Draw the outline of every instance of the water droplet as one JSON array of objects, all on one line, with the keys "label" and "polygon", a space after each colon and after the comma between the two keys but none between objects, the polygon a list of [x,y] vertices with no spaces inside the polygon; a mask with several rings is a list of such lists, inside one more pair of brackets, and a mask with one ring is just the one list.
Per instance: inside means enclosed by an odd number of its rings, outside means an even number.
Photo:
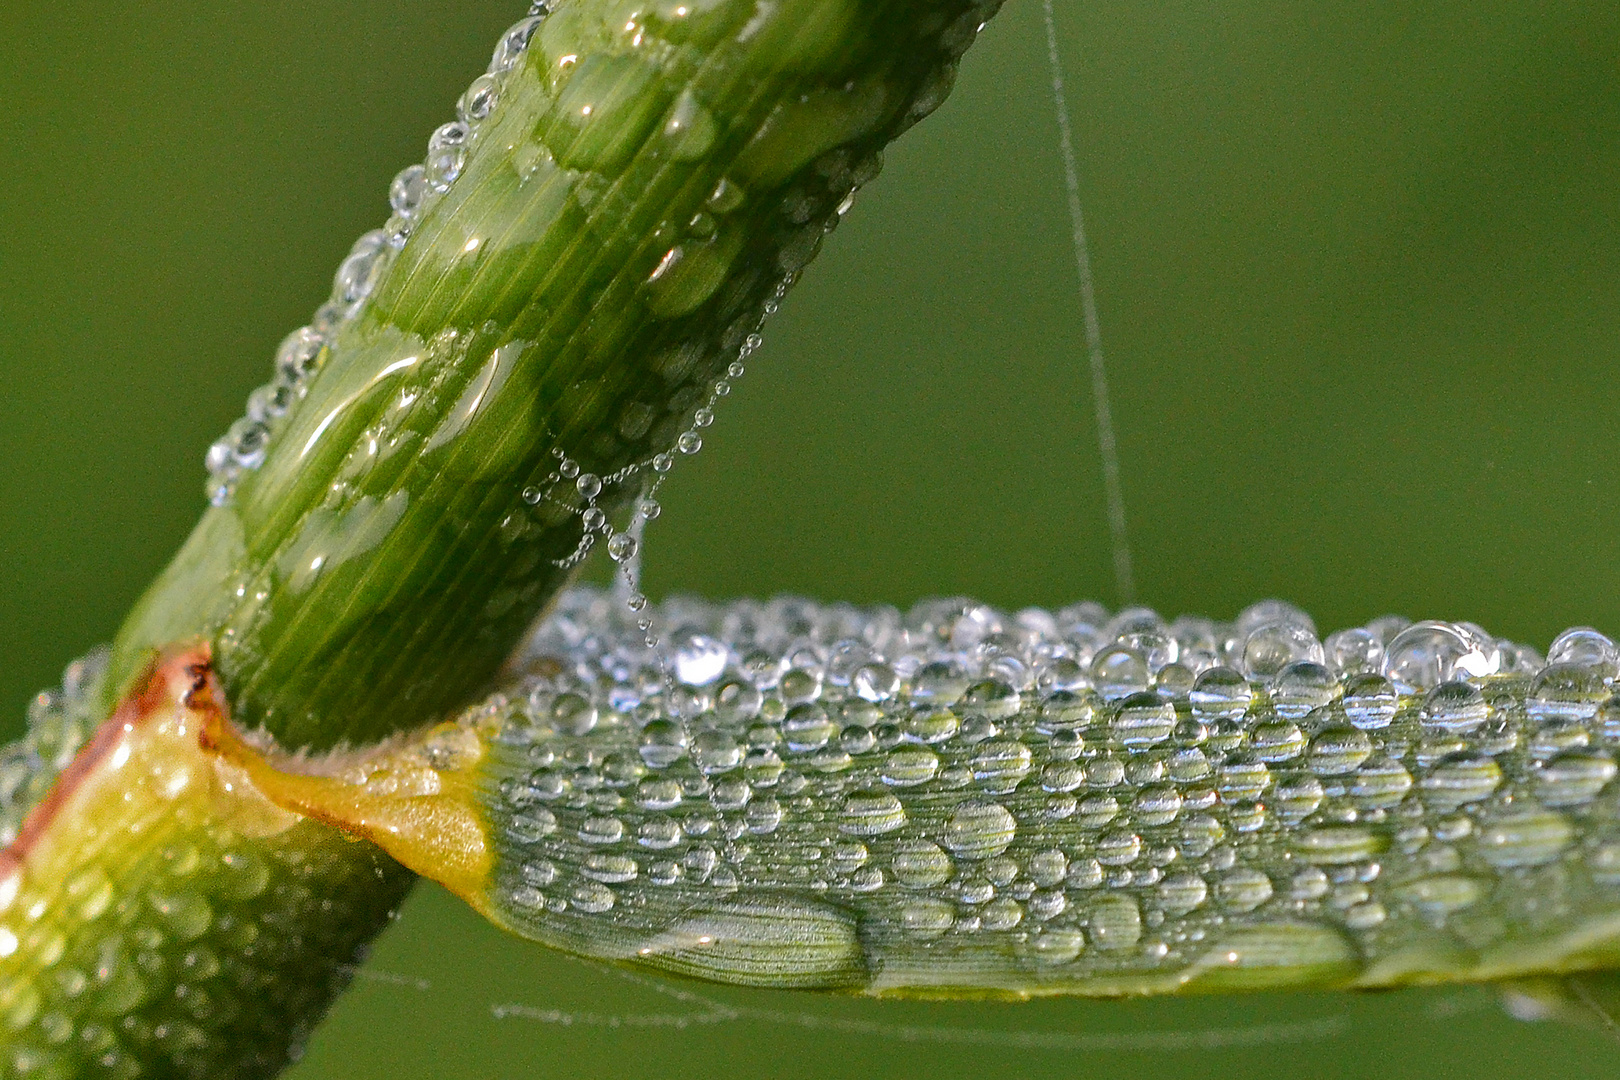
[{"label": "water droplet", "polygon": [[498,99],[498,84],[493,76],[486,74],[475,79],[459,100],[457,107],[457,117],[465,123],[472,124],[485,119],[491,114]]},{"label": "water droplet", "polygon": [[1546,763],[1535,776],[1537,794],[1542,803],[1551,807],[1572,807],[1587,804],[1615,777],[1617,769],[1613,759],[1599,753],[1577,751],[1562,753]]},{"label": "water droplet", "polygon": [[788,749],[796,753],[808,753],[819,750],[826,746],[837,733],[837,727],[829,718],[825,709],[818,704],[809,703],[795,706],[784,717],[781,727]]},{"label": "water droplet", "polygon": [[1085,946],[1081,932],[1068,928],[1054,927],[1042,930],[1030,938],[1026,954],[1029,960],[1039,966],[1048,967],[1069,963],[1076,959]]},{"label": "water droplet", "polygon": [[671,636],[672,664],[676,678],[683,683],[694,686],[704,686],[718,679],[725,669],[728,659],[728,650],[724,644],[710,636],[690,630],[681,630]]},{"label": "water droplet", "polygon": [[1259,798],[1271,782],[1271,776],[1265,763],[1254,758],[1238,757],[1230,760],[1220,768],[1218,788],[1222,801],[1230,804]]},{"label": "water droplet", "polygon": [[620,532],[614,534],[609,538],[607,546],[608,554],[613,561],[621,563],[633,557],[637,550],[637,540],[628,533]]},{"label": "water droplet", "polygon": [[855,694],[866,701],[875,702],[889,701],[899,690],[900,678],[893,668],[883,663],[874,663],[861,666],[854,673],[850,685]]},{"label": "water droplet", "polygon": [[1542,809],[1511,810],[1486,823],[1478,835],[1478,848],[1481,857],[1499,869],[1541,865],[1557,858],[1574,840],[1574,828],[1562,814]]},{"label": "water droplet", "polygon": [[668,817],[657,817],[643,822],[638,828],[637,843],[642,846],[654,850],[664,850],[679,844],[684,838],[684,832],[678,821]]},{"label": "water droplet", "polygon": [[969,686],[969,680],[956,665],[945,662],[930,662],[918,669],[913,679],[912,698],[918,702],[944,706],[952,704],[959,700]]},{"label": "water droplet", "polygon": [[1420,716],[1425,727],[1451,733],[1468,733],[1483,725],[1489,717],[1489,709],[1480,689],[1467,682],[1453,681],[1440,684],[1426,694]]},{"label": "water droplet", "polygon": [[838,826],[840,831],[850,835],[865,836],[881,835],[903,827],[906,823],[906,813],[897,797],[888,791],[872,790],[852,793],[843,799]]},{"label": "water droplet", "polygon": [[1201,906],[1207,898],[1208,888],[1204,879],[1195,873],[1180,873],[1168,876],[1158,885],[1156,894],[1161,907],[1171,916],[1181,916]]},{"label": "water droplet", "polygon": [[659,719],[651,722],[642,730],[638,752],[645,763],[652,768],[667,768],[686,755],[687,741],[686,736],[680,725],[672,721]]},{"label": "water droplet", "polygon": [[702,447],[702,439],[695,431],[685,431],[677,438],[677,448],[681,453],[689,455],[698,453]]},{"label": "water droplet", "polygon": [[1305,737],[1297,725],[1288,721],[1273,721],[1257,725],[1251,733],[1250,742],[1255,757],[1262,761],[1277,762],[1287,761],[1299,756],[1305,748]]},{"label": "water droplet", "polygon": [[1343,725],[1325,728],[1312,740],[1307,763],[1311,771],[1319,776],[1341,776],[1356,772],[1372,753],[1373,745],[1368,735],[1358,728]]},{"label": "water droplet", "polygon": [[1344,921],[1347,927],[1353,930],[1367,930],[1382,924],[1387,918],[1387,911],[1383,905],[1375,900],[1354,904],[1344,911]]},{"label": "water droplet", "polygon": [[1481,677],[1497,673],[1500,663],[1500,654],[1494,640],[1466,624],[1427,621],[1414,624],[1401,631],[1387,646],[1384,673],[1404,692],[1425,692],[1455,678]]},{"label": "water droplet", "polygon": [[595,883],[584,883],[575,887],[570,894],[570,900],[573,907],[580,911],[592,914],[605,913],[613,908],[616,898],[612,890],[601,884]]},{"label": "water droplet", "polygon": [[593,853],[585,857],[581,864],[581,873],[592,880],[605,883],[621,883],[633,880],[639,875],[640,869],[635,859],[625,855]]},{"label": "water droplet", "polygon": [[1296,621],[1289,620],[1259,625],[1250,632],[1244,642],[1242,653],[1242,667],[1250,678],[1267,679],[1278,674],[1287,666],[1303,660],[1321,665],[1325,654],[1312,629]]},{"label": "water droplet", "polygon": [[1294,839],[1293,850],[1302,860],[1317,865],[1336,866],[1364,862],[1388,848],[1388,839],[1382,832],[1359,825],[1325,825],[1305,830]]},{"label": "water droplet", "polygon": [[1105,895],[1092,902],[1089,909],[1089,932],[1092,945],[1099,950],[1110,951],[1134,947],[1140,940],[1142,932],[1141,911],[1135,899],[1122,895]]},{"label": "water droplet", "polygon": [[940,900],[921,899],[908,902],[901,908],[901,924],[904,930],[913,937],[924,939],[938,938],[952,928],[955,922],[955,914],[952,906]]},{"label": "water droplet", "polygon": [[660,811],[671,809],[679,805],[683,797],[681,785],[673,779],[651,779],[642,781],[638,787],[636,801],[638,806],[645,810]]},{"label": "water droplet", "polygon": [[981,743],[971,762],[974,777],[985,790],[999,794],[1013,791],[1029,772],[1032,765],[1032,753],[1026,745],[1014,740],[993,740]]},{"label": "water droplet", "polygon": [[1230,668],[1214,667],[1201,674],[1188,697],[1194,716],[1208,725],[1222,720],[1235,721],[1245,716],[1253,700],[1253,691],[1245,677]]},{"label": "water droplet", "polygon": [[1620,649],[1606,636],[1589,627],[1577,627],[1565,631],[1554,640],[1548,651],[1547,660],[1549,664],[1568,664],[1590,669],[1604,679],[1611,681],[1620,676]]},{"label": "water droplet", "polygon": [[1349,721],[1356,727],[1363,730],[1378,730],[1388,726],[1396,713],[1398,702],[1396,691],[1388,679],[1379,674],[1362,674],[1345,679],[1342,707]]},{"label": "water droplet", "polygon": [[1224,874],[1217,882],[1216,895],[1223,907],[1232,912],[1241,913],[1252,911],[1271,898],[1274,886],[1266,874],[1254,868],[1239,867]]},{"label": "water droplet", "polygon": [[543,807],[531,807],[524,812],[513,815],[506,823],[506,833],[520,844],[534,844],[557,830],[556,817],[548,810]]},{"label": "water droplet", "polygon": [[889,752],[880,770],[880,776],[884,783],[898,787],[909,787],[924,783],[934,778],[939,768],[939,757],[925,746],[903,745]]},{"label": "water droplet", "polygon": [[588,844],[599,844],[603,845],[616,843],[623,839],[625,830],[623,822],[616,817],[604,816],[588,816],[583,821],[577,833],[581,841]]},{"label": "water droplet", "polygon": [[1099,651],[1092,660],[1092,676],[1097,692],[1107,700],[1112,701],[1148,690],[1152,683],[1152,677],[1146,658],[1139,652],[1125,646],[1116,645]]},{"label": "water droplet", "polygon": [[1271,698],[1275,712],[1284,719],[1298,721],[1314,710],[1329,705],[1340,693],[1338,681],[1323,664],[1301,661],[1286,666],[1272,679]]},{"label": "water droplet", "polygon": [[1096,846],[1096,860],[1104,866],[1124,866],[1136,861],[1140,857],[1142,844],[1140,836],[1130,831],[1116,831],[1105,835],[1098,840]]},{"label": "water droplet", "polygon": [[1011,813],[999,803],[975,800],[964,803],[955,809],[945,828],[943,838],[945,844],[952,852],[966,859],[985,859],[1003,853],[1016,836],[1017,824]]},{"label": "water droplet", "polygon": [[1295,772],[1278,777],[1273,788],[1272,801],[1283,823],[1290,825],[1296,824],[1314,812],[1321,805],[1326,793],[1321,781],[1311,774]]},{"label": "water droplet", "polygon": [[1156,745],[1168,738],[1175,728],[1176,715],[1174,706],[1150,692],[1131,694],[1120,702],[1112,727],[1114,736],[1129,749],[1136,751]]},{"label": "water droplet", "polygon": [[1602,702],[1608,698],[1609,692],[1602,675],[1592,667],[1561,663],[1548,665],[1535,677],[1525,701],[1526,712],[1540,723],[1550,724],[1562,721],[1585,721],[1595,716]]},{"label": "water droplet", "polygon": [[544,15],[535,15],[518,21],[503,34],[494,51],[489,68],[490,73],[495,74],[510,70],[519,64],[528,48],[534,33],[543,20]]},{"label": "water droplet", "polygon": [[1021,696],[1018,691],[1006,683],[995,679],[980,681],[970,686],[962,698],[960,707],[957,711],[967,717],[986,717],[992,720],[1001,720],[1015,715],[1021,707]]},{"label": "water droplet", "polygon": [[784,812],[776,798],[766,797],[751,801],[745,812],[745,818],[748,830],[755,835],[769,835],[780,825]]},{"label": "water droplet", "polygon": [[1400,887],[1397,893],[1401,898],[1417,907],[1423,914],[1435,921],[1442,921],[1452,913],[1470,907],[1484,895],[1484,888],[1478,880],[1464,875],[1444,874],[1419,879]]},{"label": "water droplet", "polygon": [[1448,813],[1464,805],[1484,799],[1497,789],[1502,779],[1502,770],[1493,758],[1468,752],[1458,752],[1443,757],[1421,781],[1420,788],[1426,806],[1436,813]]},{"label": "water droplet", "polygon": [[1184,800],[1180,790],[1172,784],[1155,784],[1143,788],[1137,795],[1132,805],[1132,818],[1138,825],[1151,827],[1167,824],[1173,821],[1181,812]]},{"label": "water droplet", "polygon": [[1342,677],[1379,673],[1382,669],[1385,652],[1382,639],[1369,629],[1354,628],[1330,634],[1324,643],[1324,652],[1327,665],[1332,672]]},{"label": "water droplet", "polygon": [[924,709],[914,714],[906,720],[904,727],[905,735],[909,738],[922,743],[935,744],[946,741],[956,734],[959,729],[959,721],[955,714],[945,709]]}]

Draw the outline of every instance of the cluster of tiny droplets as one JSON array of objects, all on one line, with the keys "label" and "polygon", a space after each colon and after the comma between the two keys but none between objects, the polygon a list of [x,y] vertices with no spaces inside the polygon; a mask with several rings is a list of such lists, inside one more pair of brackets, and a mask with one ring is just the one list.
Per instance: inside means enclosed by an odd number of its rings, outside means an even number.
[{"label": "cluster of tiny droplets", "polygon": [[481,124],[495,109],[505,75],[520,63],[546,11],[544,4],[536,4],[526,18],[513,25],[500,38],[486,73],[475,79],[457,103],[457,119],[440,126],[430,136],[425,162],[407,167],[395,177],[388,192],[392,215],[382,228],[362,234],[335,273],[332,296],[316,312],[310,324],[289,334],[278,347],[271,381],[249,395],[246,414],[206,451],[208,497],[215,507],[228,504],[242,475],[258,468],[265,461],[273,434],[281,428],[326,360],[328,346],[340,329],[359,314],[395,255],[405,245],[415,226],[461,174]]},{"label": "cluster of tiny droplets", "polygon": [[99,686],[107,668],[109,652],[103,647],[72,663],[64,671],[61,688],[39,692],[28,704],[28,728],[23,737],[0,750],[0,848],[14,841],[28,812],[43,798],[52,784],[94,732],[101,720]]},{"label": "cluster of tiny droplets", "polygon": [[1561,862],[1598,893],[1620,884],[1620,808],[1605,800],[1620,743],[1620,650],[1597,630],[1574,628],[1554,640],[1547,658],[1465,623],[1384,618],[1321,638],[1306,614],[1276,600],[1253,605],[1231,623],[1184,617],[1168,624],[1146,608],[1112,614],[1095,604],[1009,614],[965,600],[929,600],[906,612],[782,599],[721,605],[674,598],[650,613],[667,629],[669,670],[605,592],[582,587],[566,593],[526,647],[528,678],[491,703],[514,763],[500,785],[508,833],[530,856],[505,884],[513,907],[542,913],[632,911],[661,887],[802,889],[857,905],[892,903],[886,924],[915,939],[987,932],[1013,933],[1042,963],[1070,961],[1086,948],[1139,963],[1183,959],[1231,916],[1318,919],[1356,935],[1368,955],[1420,922],[1484,941],[1550,886],[1534,875]]}]

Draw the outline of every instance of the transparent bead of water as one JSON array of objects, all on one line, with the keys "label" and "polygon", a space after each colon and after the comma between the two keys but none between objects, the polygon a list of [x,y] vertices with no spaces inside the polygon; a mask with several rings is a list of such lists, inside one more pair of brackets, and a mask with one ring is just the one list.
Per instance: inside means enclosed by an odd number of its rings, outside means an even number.
[{"label": "transparent bead of water", "polygon": [[1331,633],[1323,644],[1326,662],[1330,670],[1340,677],[1381,672],[1385,653],[1383,641],[1372,631],[1364,628],[1354,628]]},{"label": "transparent bead of water", "polygon": [[1272,680],[1271,697],[1273,706],[1278,715],[1291,720],[1299,720],[1314,710],[1330,704],[1340,693],[1338,681],[1325,665],[1309,661],[1298,661],[1286,665]]},{"label": "transparent bead of water", "polygon": [[1005,719],[1016,714],[1022,705],[1020,693],[1005,682],[995,679],[988,679],[971,685],[962,698],[958,711],[965,716],[983,716],[995,720]]},{"label": "transparent bead of water", "polygon": [[493,110],[498,99],[498,82],[491,74],[486,74],[474,80],[459,100],[457,106],[457,116],[462,122],[470,124],[487,118]]},{"label": "transparent bead of water", "polygon": [[1447,756],[1437,762],[1419,784],[1425,806],[1433,813],[1448,814],[1463,806],[1480,801],[1493,793],[1501,783],[1503,778],[1500,766],[1491,757],[1467,752],[1461,752]]},{"label": "transparent bead of water", "polygon": [[1011,813],[999,803],[971,801],[958,806],[947,823],[943,835],[944,843],[958,856],[969,859],[985,859],[1002,854],[1017,835],[1017,824]]},{"label": "transparent bead of water", "polygon": [[1531,808],[1522,810],[1509,809],[1489,820],[1481,830],[1478,839],[1478,849],[1481,856],[1494,867],[1505,869],[1542,865],[1553,861],[1569,847],[1574,839],[1574,828],[1567,818],[1555,811]]},{"label": "transparent bead of water", "polygon": [[1188,696],[1194,716],[1206,723],[1224,720],[1237,720],[1246,714],[1253,700],[1253,690],[1243,675],[1229,668],[1214,667],[1200,675]]},{"label": "transparent bead of water", "polygon": [[672,664],[676,677],[680,682],[695,686],[707,685],[717,679],[724,672],[728,659],[728,650],[723,643],[710,636],[690,630],[682,630],[672,636]]},{"label": "transparent bead of water", "polygon": [[696,454],[702,448],[702,439],[695,431],[685,431],[677,438],[677,447],[681,453],[689,455]]},{"label": "transparent bead of water", "polygon": [[1248,912],[1269,900],[1273,893],[1273,885],[1268,876],[1257,869],[1241,867],[1226,873],[1217,883],[1216,894],[1221,903],[1227,910],[1239,913]]},{"label": "transparent bead of water", "polygon": [[1386,809],[1400,804],[1414,783],[1409,772],[1399,763],[1382,754],[1376,754],[1361,766],[1353,776],[1349,792],[1358,804],[1368,809]]},{"label": "transparent bead of water", "polygon": [[1291,604],[1277,599],[1267,599],[1255,603],[1244,609],[1234,622],[1234,628],[1239,639],[1245,639],[1255,630],[1262,626],[1281,623],[1295,625],[1305,629],[1314,637],[1316,633],[1315,625],[1307,613]]},{"label": "transparent bead of water", "polygon": [[228,432],[225,441],[229,448],[230,464],[237,468],[249,470],[258,468],[263,462],[268,451],[270,436],[268,428],[263,424],[248,418],[236,420]]},{"label": "transparent bead of water", "polygon": [[695,763],[705,773],[725,773],[742,765],[744,754],[743,749],[731,735],[725,732],[711,729],[700,732],[693,738],[692,750]]},{"label": "transparent bead of water", "polygon": [[1341,707],[1352,724],[1361,730],[1377,730],[1389,725],[1397,710],[1398,698],[1394,687],[1388,679],[1378,674],[1363,674],[1345,677]]},{"label": "transparent bead of water", "polygon": [[1177,661],[1181,644],[1170,632],[1156,612],[1145,608],[1129,608],[1117,615],[1104,629],[1104,636],[1112,638],[1114,643],[1134,650],[1142,656],[1152,672],[1156,672],[1165,665]]},{"label": "transparent bead of water", "polygon": [[1196,873],[1180,873],[1167,876],[1158,884],[1156,895],[1165,912],[1172,916],[1184,915],[1200,907],[1208,897],[1208,886],[1204,879]]},{"label": "transparent bead of water", "polygon": [[1168,739],[1176,725],[1176,713],[1173,705],[1148,692],[1142,692],[1127,697],[1120,702],[1118,711],[1112,725],[1113,734],[1130,750],[1144,750]]},{"label": "transparent bead of water", "polygon": [[286,415],[291,408],[296,398],[296,391],[291,385],[279,380],[268,385],[257,388],[250,396],[247,403],[248,418],[257,422],[266,423],[276,420]]},{"label": "transparent bead of water", "polygon": [[1147,690],[1151,684],[1151,672],[1145,657],[1136,651],[1125,646],[1112,646],[1097,653],[1092,660],[1092,678],[1097,691],[1110,701]]},{"label": "transparent bead of water", "polygon": [[884,702],[894,697],[900,687],[900,678],[893,668],[885,663],[869,663],[857,668],[849,684],[855,694],[866,701],[875,702]]},{"label": "transparent bead of water", "polygon": [[1543,804],[1550,807],[1576,807],[1591,802],[1616,775],[1616,763],[1606,754],[1584,751],[1573,751],[1558,755],[1545,764],[1536,776],[1537,795]]},{"label": "transparent bead of water", "polygon": [[595,533],[603,529],[607,522],[606,513],[598,507],[592,505],[582,513],[582,525],[587,533]]},{"label": "transparent bead of water", "polygon": [[431,189],[442,191],[458,178],[465,164],[471,131],[468,125],[460,121],[453,121],[438,127],[430,138],[428,152],[425,162],[425,178]]},{"label": "transparent bead of water", "polygon": [[929,662],[918,669],[912,680],[912,696],[921,703],[940,705],[950,705],[958,701],[970,684],[969,678],[954,664],[946,662]]},{"label": "transparent bead of water", "polygon": [[596,474],[586,472],[579,475],[575,482],[576,489],[581,496],[588,500],[595,499],[602,489],[602,481]]},{"label": "transparent bead of water", "polygon": [[622,562],[633,557],[637,549],[637,543],[634,537],[627,533],[620,532],[613,535],[609,540],[607,546],[608,553],[611,559],[616,562]]},{"label": "transparent bead of water", "polygon": [[1331,726],[1319,732],[1311,742],[1307,764],[1315,775],[1331,777],[1352,774],[1371,756],[1374,748],[1371,738],[1360,728],[1352,726]]},{"label": "transparent bead of water", "polygon": [[1597,713],[1599,706],[1610,696],[1603,675],[1595,666],[1556,662],[1544,668],[1535,678],[1525,699],[1525,708],[1531,717],[1543,724],[1589,720]]},{"label": "transparent bead of water", "polygon": [[361,236],[353,246],[350,253],[340,265],[334,276],[334,299],[343,304],[354,304],[368,296],[373,289],[382,267],[385,254],[388,250],[387,235],[380,230],[374,230]]},{"label": "transparent bead of water", "polygon": [[640,737],[639,754],[648,766],[655,768],[667,768],[686,754],[686,736],[679,724],[666,720],[654,720],[643,729]]},{"label": "transparent bead of water", "polygon": [[652,460],[652,465],[654,470],[659,473],[667,473],[672,469],[674,462],[673,456],[667,452],[663,452],[654,456]]},{"label": "transparent bead of water", "polygon": [[495,49],[488,69],[490,73],[496,74],[510,70],[518,65],[527,49],[533,36],[543,19],[544,15],[536,15],[521,20],[508,29],[502,36]]},{"label": "transparent bead of water", "polygon": [[909,888],[927,888],[939,885],[949,879],[954,870],[953,861],[939,846],[927,841],[906,841],[897,845],[892,860],[892,866],[897,882]]},{"label": "transparent bead of water", "polygon": [[1439,684],[1427,693],[1422,706],[1421,718],[1425,727],[1451,733],[1465,734],[1479,728],[1489,717],[1489,708],[1480,689],[1467,682],[1451,681]]},{"label": "transparent bead of water", "polygon": [[1608,637],[1589,627],[1577,627],[1565,631],[1556,638],[1548,649],[1547,660],[1549,664],[1573,664],[1593,669],[1610,682],[1620,675],[1620,651]]},{"label": "transparent bead of water", "polygon": [[1466,624],[1427,621],[1410,625],[1387,644],[1383,673],[1404,693],[1424,692],[1452,679],[1489,676],[1496,673],[1500,664],[1500,654],[1494,640]]},{"label": "transparent bead of water", "polygon": [[276,360],[276,369],[279,376],[290,384],[297,386],[307,382],[319,368],[321,351],[325,344],[324,338],[310,327],[304,327],[294,331],[286,337],[278,348]]},{"label": "transparent bead of water", "polygon": [[1288,665],[1300,661],[1307,661],[1319,664],[1325,659],[1322,646],[1309,626],[1295,621],[1277,621],[1258,625],[1247,636],[1242,647],[1241,660],[1245,672],[1250,678],[1269,679]]}]

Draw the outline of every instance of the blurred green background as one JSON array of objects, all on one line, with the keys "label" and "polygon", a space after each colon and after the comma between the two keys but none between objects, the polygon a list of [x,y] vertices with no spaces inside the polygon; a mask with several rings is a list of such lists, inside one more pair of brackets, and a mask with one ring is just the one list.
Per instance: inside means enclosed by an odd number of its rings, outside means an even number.
[{"label": "blurred green background", "polygon": [[[1337,4],[1291,0],[1058,3],[1141,598],[1161,611],[1228,616],[1263,595],[1299,602],[1325,630],[1387,612],[1471,619],[1540,648],[1570,623],[1620,632],[1620,471],[1612,390],[1620,362],[1620,7],[1580,2]],[[416,158],[521,2],[298,0],[274,4],[71,2],[0,7],[0,555],[0,735],[19,730],[26,697],[114,627],[202,509],[202,453],[266,374],[274,344],[313,310],[353,237],[383,220],[387,179]],[[787,591],[870,603],[961,591],[1007,606],[1115,597],[1038,4],[1013,0],[967,59],[954,99],[901,144],[784,310],[699,456],[675,473],[647,551],[649,591],[728,595]],[[1620,1048],[1596,1034],[1509,1022],[1476,990],[1024,1006],[889,1004],[719,989],[755,1019],[671,1026],[644,1019],[693,1006],[493,932],[434,889],[419,890],[296,1073],[297,1077],[1007,1077],[1594,1076],[1620,1064]],[[571,1024],[493,1016],[501,1002],[561,1011]]]}]

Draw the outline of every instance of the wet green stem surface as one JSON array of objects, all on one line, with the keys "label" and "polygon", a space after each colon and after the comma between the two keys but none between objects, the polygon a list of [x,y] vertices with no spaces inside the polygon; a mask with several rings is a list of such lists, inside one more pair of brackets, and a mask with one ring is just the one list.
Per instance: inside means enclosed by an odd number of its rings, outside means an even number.
[{"label": "wet green stem surface", "polygon": [[734,1],[691,4],[575,3],[540,24],[525,60],[507,73],[492,111],[444,149],[457,176],[391,259],[380,260],[367,302],[328,336],[302,400],[276,428],[263,464],[244,477],[230,502],[211,511],[120,632],[110,686],[123,687],[154,647],[194,637],[210,641],[236,716],[296,749],[364,744],[447,713],[484,686],[608,522],[667,465],[679,439],[694,450],[701,410],[768,310],[836,224],[843,199],[878,172],[881,146],[944,99],[959,55],[994,6],[924,0],[803,0],[766,6]]}]

